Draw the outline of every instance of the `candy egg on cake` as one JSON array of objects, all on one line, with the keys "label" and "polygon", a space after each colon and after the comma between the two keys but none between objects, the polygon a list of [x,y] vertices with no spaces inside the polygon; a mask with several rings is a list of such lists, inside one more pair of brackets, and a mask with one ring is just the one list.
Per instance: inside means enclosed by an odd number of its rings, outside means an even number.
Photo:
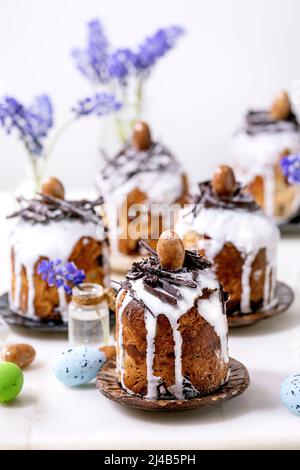
[{"label": "candy egg on cake", "polygon": [[25,317],[35,320],[60,320],[67,321],[67,304],[70,299],[63,287],[49,286],[38,273],[38,267],[41,261],[57,259],[66,262],[70,261],[79,269],[84,270],[87,282],[99,283],[107,288],[109,281],[108,250],[107,232],[100,213],[103,202],[102,197],[94,201],[86,200],[73,201],[65,199],[64,188],[61,182],[57,178],[51,177],[42,183],[41,193],[32,199],[18,198],[20,209],[8,217],[13,221],[10,236],[11,278],[9,297],[10,308],[15,312]]},{"label": "candy egg on cake", "polygon": [[211,181],[207,181],[199,184],[199,194],[194,196],[191,206],[182,210],[175,229],[182,238],[185,247],[191,249],[197,249],[199,253],[209,258],[213,263],[216,277],[222,284],[229,297],[227,304],[227,314],[231,315],[238,312],[245,314],[268,308],[276,304],[275,294],[276,278],[276,254],[279,237],[279,230],[273,221],[264,214],[251,195],[237,182],[232,168],[226,165],[221,165],[216,171]]},{"label": "candy egg on cake", "polygon": [[[112,265],[117,268],[128,267],[132,261],[132,257],[140,256],[141,250],[138,243],[141,238],[146,239],[151,246],[155,248],[158,237],[164,228],[169,228],[170,214],[169,207],[174,204],[181,204],[185,202],[188,190],[187,178],[181,166],[170,151],[161,143],[153,140],[148,123],[138,121],[135,126],[131,140],[121,150],[114,158],[108,161],[99,175],[97,182],[100,193],[104,196],[106,204],[110,226]],[[140,222],[136,226],[139,233],[131,228],[131,223],[138,215]],[[142,205],[144,213],[141,218],[136,205]]]},{"label": "candy egg on cake", "polygon": [[288,220],[296,213],[300,206],[300,188],[288,181],[281,172],[280,165],[281,160],[287,155],[299,152],[300,148],[300,128],[298,120],[293,111],[289,97],[286,92],[281,92],[275,99],[270,109],[262,110],[251,110],[246,113],[244,126],[234,134],[232,145],[232,163],[238,178],[243,184],[247,184],[249,190],[253,195],[257,202],[264,210],[266,214],[274,218],[279,222]]},{"label": "candy egg on cake", "polygon": [[211,263],[194,251],[184,250],[183,243],[174,231],[169,230],[162,233],[157,244],[157,252],[143,244],[151,254],[149,258],[136,262],[128,272],[117,297],[116,326],[117,373],[119,384],[130,394],[144,397],[148,399],[159,399],[172,398],[183,399],[194,398],[217,390],[226,382],[228,373],[227,332],[227,322],[223,289],[211,270]]}]

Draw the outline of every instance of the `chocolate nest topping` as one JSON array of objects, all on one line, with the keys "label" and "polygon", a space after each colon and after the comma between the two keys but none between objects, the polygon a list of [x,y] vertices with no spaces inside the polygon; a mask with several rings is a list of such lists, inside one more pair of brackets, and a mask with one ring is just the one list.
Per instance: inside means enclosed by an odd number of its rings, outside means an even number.
[{"label": "chocolate nest topping", "polygon": [[139,279],[143,279],[143,286],[145,290],[162,301],[172,305],[176,305],[178,301],[183,296],[179,288],[183,286],[193,288],[197,288],[197,279],[198,271],[209,268],[213,265],[208,259],[200,255],[195,251],[185,250],[185,260],[182,268],[175,271],[167,270],[162,269],[156,251],[149,247],[144,241],[140,241],[140,245],[152,255],[148,258],[144,259],[140,262],[135,262],[126,276],[126,280],[121,283],[121,288],[126,289],[134,300],[138,301],[152,313],[150,308],[143,303],[138,297],[132,286],[131,281],[135,281]]},{"label": "chocolate nest topping", "polygon": [[36,223],[46,224],[52,221],[59,221],[67,219],[75,219],[96,224],[101,220],[101,217],[97,210],[103,203],[103,198],[101,197],[92,202],[85,199],[74,201],[67,201],[63,199],[59,199],[52,196],[46,196],[38,193],[38,197],[29,200],[22,196],[18,197],[17,200],[22,208],[7,217],[8,218],[20,217],[24,220]]},{"label": "chocolate nest topping", "polygon": [[296,116],[292,111],[286,119],[282,120],[277,120],[273,119],[268,111],[260,110],[262,111],[255,110],[251,110],[247,112],[245,119],[245,127],[241,130],[250,135],[254,135],[262,133],[274,133],[290,131],[297,131],[300,127]]},{"label": "chocolate nest topping", "polygon": [[200,194],[195,197],[193,201],[194,205],[192,211],[196,217],[198,213],[198,209],[202,207],[209,208],[237,209],[252,212],[259,211],[260,208],[255,201],[251,194],[247,193],[241,185],[237,183],[237,187],[233,194],[229,196],[221,196],[216,193],[213,189],[210,180],[205,182],[199,183]]},{"label": "chocolate nest topping", "polygon": [[179,166],[175,158],[168,149],[158,142],[153,142],[147,150],[138,150],[128,143],[113,159],[108,160],[102,171],[102,175],[103,179],[115,178],[115,187],[124,183],[137,174],[144,172],[159,172],[167,170],[171,171]]}]

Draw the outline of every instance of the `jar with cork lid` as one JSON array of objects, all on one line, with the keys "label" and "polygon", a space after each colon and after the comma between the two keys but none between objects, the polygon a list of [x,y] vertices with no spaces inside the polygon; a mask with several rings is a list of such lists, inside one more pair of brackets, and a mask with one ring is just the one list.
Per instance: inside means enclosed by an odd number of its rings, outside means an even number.
[{"label": "jar with cork lid", "polygon": [[109,297],[110,293],[99,284],[89,283],[84,283],[73,288],[71,301],[69,305],[69,321],[68,328],[69,342],[71,346],[88,345],[94,347],[104,346],[108,345],[109,339]]}]

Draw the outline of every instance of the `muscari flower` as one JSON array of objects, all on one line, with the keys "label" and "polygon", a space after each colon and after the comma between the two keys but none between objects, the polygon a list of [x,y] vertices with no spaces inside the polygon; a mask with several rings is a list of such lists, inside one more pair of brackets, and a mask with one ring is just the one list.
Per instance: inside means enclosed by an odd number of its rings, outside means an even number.
[{"label": "muscari flower", "polygon": [[87,97],[81,100],[72,108],[72,112],[75,113],[76,117],[91,115],[101,116],[117,111],[121,108],[121,102],[117,101],[114,95],[107,93],[99,93],[89,97]]},{"label": "muscari flower", "polygon": [[137,57],[131,50],[127,48],[128,49],[118,49],[113,53],[109,55],[108,60],[108,70],[110,77],[118,79],[122,82],[126,83],[125,80],[127,76],[132,74],[136,71]]},{"label": "muscari flower", "polygon": [[30,106],[26,107],[17,100],[10,96],[6,96],[0,104],[0,123],[9,135],[14,128],[18,133],[20,138],[31,155],[40,156],[43,150],[43,142],[53,124],[53,108],[50,98],[46,95],[41,95],[36,97]]},{"label": "muscari flower", "polygon": [[41,277],[50,287],[54,287],[58,288],[63,287],[65,291],[68,295],[72,295],[72,287],[80,285],[84,281],[86,277],[85,273],[82,269],[78,269],[73,262],[68,262],[63,264],[61,259],[57,259],[53,261],[43,260],[39,263],[37,268],[37,272]]},{"label": "muscari flower", "polygon": [[137,52],[128,48],[118,49],[114,51],[109,51],[109,45],[101,24],[99,20],[95,19],[88,23],[88,40],[86,49],[76,49],[72,51],[72,55],[78,68],[82,74],[88,78],[91,82],[104,84],[113,79],[118,79],[122,84],[126,84],[126,77],[134,74],[142,76],[145,76],[155,64],[158,59],[162,57],[171,49],[175,46],[178,39],[184,33],[184,29],[179,26],[172,26],[160,29],[153,35],[145,39],[138,48]]},{"label": "muscari flower", "polygon": [[95,19],[88,22],[88,34],[87,47],[83,49],[77,48],[73,50],[71,54],[75,60],[76,65],[80,72],[93,83],[107,83],[110,79],[107,66],[108,46],[108,42],[100,21]]},{"label": "muscari flower", "polygon": [[296,154],[298,155],[289,155],[285,157],[281,160],[281,166],[283,174],[287,177],[288,182],[291,184],[300,184],[300,154]]},{"label": "muscari flower", "polygon": [[156,62],[160,58],[164,56],[167,52],[175,46],[178,38],[184,34],[184,29],[179,26],[171,26],[171,27],[160,29],[152,36],[146,38],[144,42],[139,46],[137,56],[136,66],[138,70],[142,71],[146,71],[150,69]]}]

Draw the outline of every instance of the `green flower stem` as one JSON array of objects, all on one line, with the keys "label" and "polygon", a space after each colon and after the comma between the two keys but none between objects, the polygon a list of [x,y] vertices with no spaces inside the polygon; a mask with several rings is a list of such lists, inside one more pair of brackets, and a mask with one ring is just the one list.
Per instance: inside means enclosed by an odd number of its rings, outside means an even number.
[{"label": "green flower stem", "polygon": [[35,192],[39,191],[42,179],[43,179],[45,172],[46,163],[44,157],[42,156],[39,157],[34,155],[29,154],[29,158],[31,166],[33,180],[34,186],[34,190]]},{"label": "green flower stem", "polygon": [[142,78],[140,76],[137,80],[136,100],[136,120],[138,120],[140,119],[142,114],[143,96],[143,86],[144,82]]},{"label": "green flower stem", "polygon": [[29,154],[29,158],[31,166],[32,174],[34,185],[34,190],[39,192],[41,183],[45,175],[50,156],[52,153],[57,143],[63,134],[77,119],[77,116],[71,118],[67,120],[63,125],[54,135],[48,146],[45,149],[42,155],[40,156]]},{"label": "green flower stem", "polygon": [[49,160],[49,158],[58,142],[61,137],[65,132],[78,118],[77,116],[72,116],[72,117],[65,121],[65,122],[60,128],[53,136],[49,144],[45,149],[43,156],[44,160],[45,158],[45,163],[47,164]]}]

